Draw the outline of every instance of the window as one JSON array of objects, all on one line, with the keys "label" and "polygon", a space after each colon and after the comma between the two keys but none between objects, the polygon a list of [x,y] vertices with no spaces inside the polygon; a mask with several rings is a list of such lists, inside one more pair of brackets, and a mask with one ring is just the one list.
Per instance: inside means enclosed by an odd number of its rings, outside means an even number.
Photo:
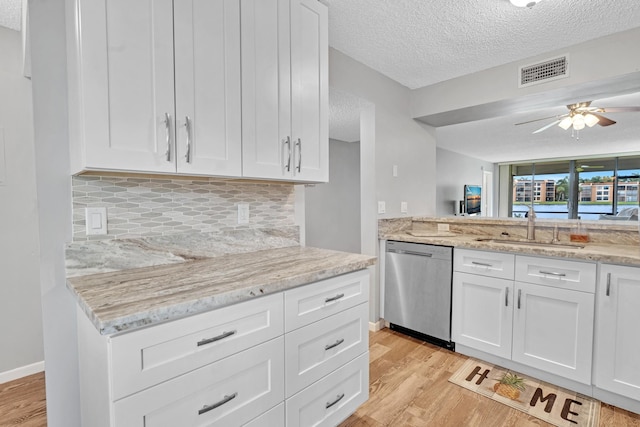
[{"label": "window", "polygon": [[512,196],[508,206],[511,217],[522,217],[532,205],[539,218],[578,218],[594,220],[610,218],[618,214],[629,217],[629,213],[637,215],[640,187],[640,156],[582,159],[567,161],[552,161],[521,164],[501,165],[509,168],[511,178]]}]

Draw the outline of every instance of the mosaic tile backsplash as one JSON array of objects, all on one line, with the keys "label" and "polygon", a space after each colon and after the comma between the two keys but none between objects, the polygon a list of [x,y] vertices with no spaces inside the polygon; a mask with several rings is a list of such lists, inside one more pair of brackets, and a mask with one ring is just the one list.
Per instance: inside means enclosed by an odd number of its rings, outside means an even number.
[{"label": "mosaic tile backsplash", "polygon": [[[73,194],[73,240],[78,241],[156,236],[193,231],[208,232],[244,228],[282,227],[294,225],[294,188],[293,184],[231,182],[212,179],[208,180],[163,179],[103,176],[77,176],[72,178]],[[86,235],[85,207],[107,207],[108,235]],[[237,225],[237,206],[242,202],[250,205],[250,221],[248,225]]]}]

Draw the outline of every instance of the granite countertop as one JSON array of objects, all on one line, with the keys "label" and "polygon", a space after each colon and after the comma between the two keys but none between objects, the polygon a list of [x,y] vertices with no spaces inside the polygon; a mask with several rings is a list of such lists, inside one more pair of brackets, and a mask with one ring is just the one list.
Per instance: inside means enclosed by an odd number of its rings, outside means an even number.
[{"label": "granite countertop", "polygon": [[494,236],[474,234],[456,234],[448,232],[442,233],[432,232],[423,237],[408,234],[413,230],[393,230],[393,231],[381,233],[379,237],[385,240],[389,240],[420,243],[475,249],[553,257],[568,258],[580,260],[598,261],[615,264],[640,266],[640,245],[617,244],[611,243],[586,243],[583,248],[558,245],[533,246],[485,241],[478,241],[478,239],[487,238],[500,239],[500,236]]},{"label": "granite countertop", "polygon": [[[231,304],[365,268],[375,263],[376,257],[307,247],[290,246],[284,247],[223,255],[189,261],[168,250],[153,262],[158,265],[120,270],[109,265],[101,269],[109,272],[73,277],[68,276],[67,285],[76,298],[79,305],[101,334],[111,334],[200,313]],[[78,272],[78,265],[72,261],[70,270]],[[138,244],[135,242],[124,242],[125,246]],[[102,243],[115,246],[122,243]]]}]

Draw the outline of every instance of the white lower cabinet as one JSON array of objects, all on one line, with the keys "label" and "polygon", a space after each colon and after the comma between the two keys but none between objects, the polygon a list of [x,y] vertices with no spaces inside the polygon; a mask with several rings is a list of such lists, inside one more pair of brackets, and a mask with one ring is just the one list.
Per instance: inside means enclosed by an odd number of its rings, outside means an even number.
[{"label": "white lower cabinet", "polygon": [[640,402],[640,343],[638,329],[640,322],[640,311],[638,303],[640,299],[640,268],[610,265],[601,266],[599,287],[597,297],[597,315],[594,380],[596,387],[636,400]]},{"label": "white lower cabinet", "polygon": [[364,270],[350,273],[188,317],[113,335],[101,335],[85,314],[79,309],[77,319],[82,425],[94,427],[161,427],[220,426],[229,427],[334,426],[354,412],[368,397],[368,317],[369,273]]},{"label": "white lower cabinet", "polygon": [[286,427],[336,426],[354,412],[363,403],[368,399],[369,375],[369,353],[366,352],[334,372],[313,384],[286,401]]},{"label": "white lower cabinet", "polygon": [[223,426],[242,425],[281,402],[284,397],[284,386],[282,379],[284,373],[283,338],[280,337],[174,379],[115,402],[114,407],[115,426],[140,427],[210,426]]},{"label": "white lower cabinet", "polygon": [[[456,250],[461,252],[454,258],[452,317],[452,337],[456,344],[529,367],[541,370],[582,384],[591,385],[591,379],[596,271],[596,263],[570,260],[503,254],[482,251]],[[514,266],[509,264],[509,255]]]},{"label": "white lower cabinet", "polygon": [[585,384],[591,384],[591,379],[594,309],[594,297],[592,293],[574,291],[520,282],[516,282],[515,287],[516,305],[513,318],[513,337],[512,360],[554,374]]},{"label": "white lower cabinet", "polygon": [[452,340],[457,343],[471,347],[507,359],[511,357],[513,304],[513,281],[504,279],[482,276],[467,273],[455,272],[453,280],[453,294]]}]

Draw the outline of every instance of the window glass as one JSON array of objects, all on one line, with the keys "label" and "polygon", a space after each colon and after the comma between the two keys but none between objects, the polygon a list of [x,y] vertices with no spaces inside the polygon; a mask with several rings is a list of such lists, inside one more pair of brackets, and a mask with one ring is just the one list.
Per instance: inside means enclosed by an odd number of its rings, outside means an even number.
[{"label": "window glass", "polygon": [[524,217],[532,204],[537,217],[545,218],[568,219],[569,173],[569,161],[561,162],[548,162],[522,165],[512,168],[513,176],[512,182],[513,186],[512,217]]},{"label": "window glass", "polygon": [[589,159],[589,160],[576,160],[576,169],[579,185],[578,218],[589,220],[608,219],[614,214],[614,199],[617,195],[613,189],[615,186],[615,159]]}]

